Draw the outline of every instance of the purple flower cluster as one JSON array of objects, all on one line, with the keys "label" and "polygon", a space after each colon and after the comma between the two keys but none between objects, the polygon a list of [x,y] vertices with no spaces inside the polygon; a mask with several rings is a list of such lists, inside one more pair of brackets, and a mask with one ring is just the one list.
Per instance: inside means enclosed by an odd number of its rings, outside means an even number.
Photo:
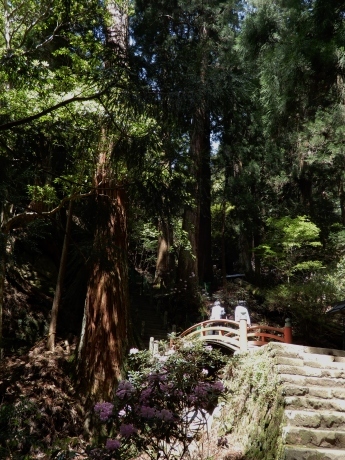
[{"label": "purple flower cluster", "polygon": [[122,424],[120,427],[120,433],[123,437],[128,438],[133,434],[137,433],[138,430],[131,424]]},{"label": "purple flower cluster", "polygon": [[203,398],[207,397],[208,393],[210,389],[210,385],[211,384],[202,382],[198,384],[197,384],[194,389],[194,395],[198,398]]},{"label": "purple flower cluster", "polygon": [[116,439],[112,440],[113,439],[108,439],[105,446],[107,450],[117,450],[121,446],[121,442],[120,441]]},{"label": "purple flower cluster", "polygon": [[141,406],[139,410],[140,414],[143,418],[151,419],[155,418],[166,422],[169,422],[174,420],[174,416],[172,412],[170,410],[166,409],[159,410],[149,406]]},{"label": "purple flower cluster", "polygon": [[148,374],[148,379],[149,383],[159,382],[163,382],[167,380],[167,375],[164,373],[163,373],[154,372],[149,375]]},{"label": "purple flower cluster", "polygon": [[142,404],[144,404],[151,398],[153,390],[149,387],[142,390],[141,394],[139,399]]},{"label": "purple flower cluster", "polygon": [[169,422],[174,420],[174,418],[173,414],[170,410],[164,409],[160,410],[162,411],[156,411],[156,416],[157,418],[162,420],[163,421]]},{"label": "purple flower cluster", "polygon": [[149,418],[147,419],[154,418],[156,415],[156,409],[152,408],[153,407],[145,406],[144,405],[140,407],[140,413],[143,418]]},{"label": "purple flower cluster", "polygon": [[135,392],[135,388],[134,387],[130,382],[126,381],[121,381],[116,392],[116,396],[121,399],[124,399],[125,397],[129,397]]},{"label": "purple flower cluster", "polygon": [[217,381],[212,384],[212,390],[216,392],[220,393],[224,392],[225,389],[223,383],[221,381]]},{"label": "purple flower cluster", "polygon": [[106,402],[102,402],[104,403],[96,403],[96,405],[94,407],[95,412],[98,414],[101,421],[108,421],[108,420],[112,414],[113,408],[114,407],[113,404]]}]

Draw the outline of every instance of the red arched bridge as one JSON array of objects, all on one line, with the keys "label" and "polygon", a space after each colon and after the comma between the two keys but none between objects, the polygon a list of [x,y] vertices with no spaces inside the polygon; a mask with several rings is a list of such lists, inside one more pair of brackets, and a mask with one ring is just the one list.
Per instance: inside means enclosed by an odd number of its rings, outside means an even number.
[{"label": "red arched bridge", "polygon": [[219,320],[207,320],[194,325],[183,332],[178,336],[181,338],[197,338],[210,344],[217,345],[236,351],[246,351],[250,348],[262,346],[272,341],[276,341],[286,343],[292,343],[292,333],[290,320],[286,319],[284,328],[280,328],[263,325],[255,325],[248,327],[246,319],[242,319],[238,322],[231,320],[221,319]]}]

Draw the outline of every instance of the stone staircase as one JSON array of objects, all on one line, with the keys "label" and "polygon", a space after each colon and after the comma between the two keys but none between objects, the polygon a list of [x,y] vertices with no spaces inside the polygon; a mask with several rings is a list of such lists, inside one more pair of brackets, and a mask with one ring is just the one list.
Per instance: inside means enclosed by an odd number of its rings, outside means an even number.
[{"label": "stone staircase", "polygon": [[345,351],[286,344],[273,343],[269,344],[270,352],[274,357],[282,386],[282,395],[284,399],[283,436],[284,452],[283,460],[345,460]]}]

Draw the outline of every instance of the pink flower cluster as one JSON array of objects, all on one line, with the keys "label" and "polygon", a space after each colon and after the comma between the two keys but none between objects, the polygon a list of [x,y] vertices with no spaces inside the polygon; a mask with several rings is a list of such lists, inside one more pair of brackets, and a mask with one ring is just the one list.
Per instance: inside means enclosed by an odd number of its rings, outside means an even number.
[{"label": "pink flower cluster", "polygon": [[102,403],[96,403],[96,405],[94,407],[95,412],[98,414],[101,421],[108,421],[108,420],[112,414],[113,409],[114,405],[108,402],[104,402]]}]

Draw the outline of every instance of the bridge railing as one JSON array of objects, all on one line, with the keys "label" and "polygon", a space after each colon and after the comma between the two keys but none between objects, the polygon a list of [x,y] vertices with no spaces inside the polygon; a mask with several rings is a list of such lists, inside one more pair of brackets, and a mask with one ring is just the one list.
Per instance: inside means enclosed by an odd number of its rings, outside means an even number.
[{"label": "bridge railing", "polygon": [[218,320],[207,320],[194,325],[181,333],[179,337],[186,337],[197,338],[209,342],[216,342],[226,344],[226,346],[236,351],[237,350],[245,351],[249,348],[265,345],[272,341],[276,341],[286,343],[292,343],[292,333],[290,320],[286,319],[284,328],[280,328],[264,325],[255,325],[248,327],[246,319],[242,319],[238,322],[224,319]]}]

